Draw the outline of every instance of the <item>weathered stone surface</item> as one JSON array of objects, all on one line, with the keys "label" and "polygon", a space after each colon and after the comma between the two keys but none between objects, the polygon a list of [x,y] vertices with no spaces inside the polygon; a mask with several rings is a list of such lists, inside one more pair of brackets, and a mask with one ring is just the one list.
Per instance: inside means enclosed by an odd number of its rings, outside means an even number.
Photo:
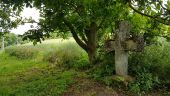
[{"label": "weathered stone surface", "polygon": [[[124,47],[124,50],[129,51],[133,51],[137,50],[138,46],[138,44],[132,40],[127,40],[129,41],[125,41],[125,43],[121,45]],[[109,41],[106,41],[104,45],[106,53],[107,52],[109,52],[114,51],[116,46],[115,41],[111,40],[107,40]]]},{"label": "weathered stone surface", "polygon": [[128,73],[128,53],[129,52],[125,51],[126,41],[128,37],[129,39],[130,26],[128,21],[120,21],[118,24],[118,26],[116,30],[115,45],[115,70],[117,75],[126,76]]},{"label": "weathered stone surface", "polygon": [[128,21],[119,21],[119,22],[116,27],[115,37],[112,37],[115,39],[105,41],[105,42],[104,46],[106,51],[108,52],[115,51],[115,67],[116,73],[117,75],[126,76],[128,75],[128,51],[142,51],[144,48],[144,40],[142,36],[134,36],[130,37],[130,25]]},{"label": "weathered stone surface", "polygon": [[108,40],[104,42],[104,48],[106,52],[109,52],[114,51],[115,47],[115,41],[111,40]]}]

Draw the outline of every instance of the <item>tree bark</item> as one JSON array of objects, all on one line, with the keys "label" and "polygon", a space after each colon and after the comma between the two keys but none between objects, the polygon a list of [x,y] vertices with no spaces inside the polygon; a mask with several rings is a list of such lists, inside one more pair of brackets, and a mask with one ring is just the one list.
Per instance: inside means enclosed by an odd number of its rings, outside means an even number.
[{"label": "tree bark", "polygon": [[116,74],[119,75],[124,76],[128,75],[128,52],[125,50],[124,45],[129,35],[130,27],[128,22],[126,21],[121,21],[117,24],[119,25],[116,27],[116,31],[115,46],[116,44],[115,49],[115,66]]},{"label": "tree bark", "polygon": [[94,64],[95,58],[95,51],[88,50],[90,51],[86,52],[88,53],[88,57],[89,61],[90,64]]},{"label": "tree bark", "polygon": [[88,40],[87,42],[88,50],[87,51],[89,59],[90,64],[93,64],[95,60],[96,49],[97,41],[97,24],[94,22],[91,23],[88,33],[87,31],[86,34]]}]

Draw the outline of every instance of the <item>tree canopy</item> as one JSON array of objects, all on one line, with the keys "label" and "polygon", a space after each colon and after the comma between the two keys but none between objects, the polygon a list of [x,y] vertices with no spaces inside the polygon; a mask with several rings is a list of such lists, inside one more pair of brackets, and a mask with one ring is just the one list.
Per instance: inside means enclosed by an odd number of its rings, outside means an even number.
[{"label": "tree canopy", "polygon": [[125,0],[126,2],[126,4],[127,2],[130,8],[131,8],[136,12],[144,16],[150,17],[151,18],[157,21],[166,25],[170,25],[170,1],[168,0]]},{"label": "tree canopy", "polygon": [[0,4],[0,35],[2,35],[8,32],[10,32],[11,29],[17,27],[18,22],[19,24],[20,19],[18,18],[17,18],[19,14],[17,11],[12,10],[12,7],[9,5],[2,2]]}]

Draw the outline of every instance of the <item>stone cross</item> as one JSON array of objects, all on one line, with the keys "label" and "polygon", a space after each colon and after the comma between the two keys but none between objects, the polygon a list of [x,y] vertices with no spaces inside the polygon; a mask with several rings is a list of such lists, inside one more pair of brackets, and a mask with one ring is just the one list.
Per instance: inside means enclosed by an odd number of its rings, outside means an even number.
[{"label": "stone cross", "polygon": [[115,37],[114,38],[113,36],[114,40],[107,40],[105,43],[105,48],[107,52],[112,51],[114,50],[115,52],[115,66],[116,74],[119,75],[124,76],[128,75],[128,51],[141,51],[143,49],[144,41],[142,37],[138,37],[135,39],[130,38],[130,25],[128,21],[122,21],[118,22],[118,23],[116,27]]}]

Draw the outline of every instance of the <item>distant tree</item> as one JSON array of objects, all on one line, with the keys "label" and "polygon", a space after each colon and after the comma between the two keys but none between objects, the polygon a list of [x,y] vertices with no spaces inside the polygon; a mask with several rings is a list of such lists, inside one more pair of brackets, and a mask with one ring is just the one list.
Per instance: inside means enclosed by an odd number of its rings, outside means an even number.
[{"label": "distant tree", "polygon": [[16,34],[12,33],[8,33],[6,34],[5,35],[5,44],[6,46],[15,45],[18,43],[19,43],[18,40],[18,36]]},{"label": "distant tree", "polygon": [[14,21],[12,21],[10,17],[13,16],[17,16],[15,12],[13,12],[13,11],[9,5],[2,2],[0,2],[0,37],[2,38],[1,42],[2,40],[1,44],[1,48],[3,51],[5,44],[5,40],[4,42],[5,38],[5,34],[9,32],[10,30],[11,29],[17,26],[18,19],[17,19]]}]

